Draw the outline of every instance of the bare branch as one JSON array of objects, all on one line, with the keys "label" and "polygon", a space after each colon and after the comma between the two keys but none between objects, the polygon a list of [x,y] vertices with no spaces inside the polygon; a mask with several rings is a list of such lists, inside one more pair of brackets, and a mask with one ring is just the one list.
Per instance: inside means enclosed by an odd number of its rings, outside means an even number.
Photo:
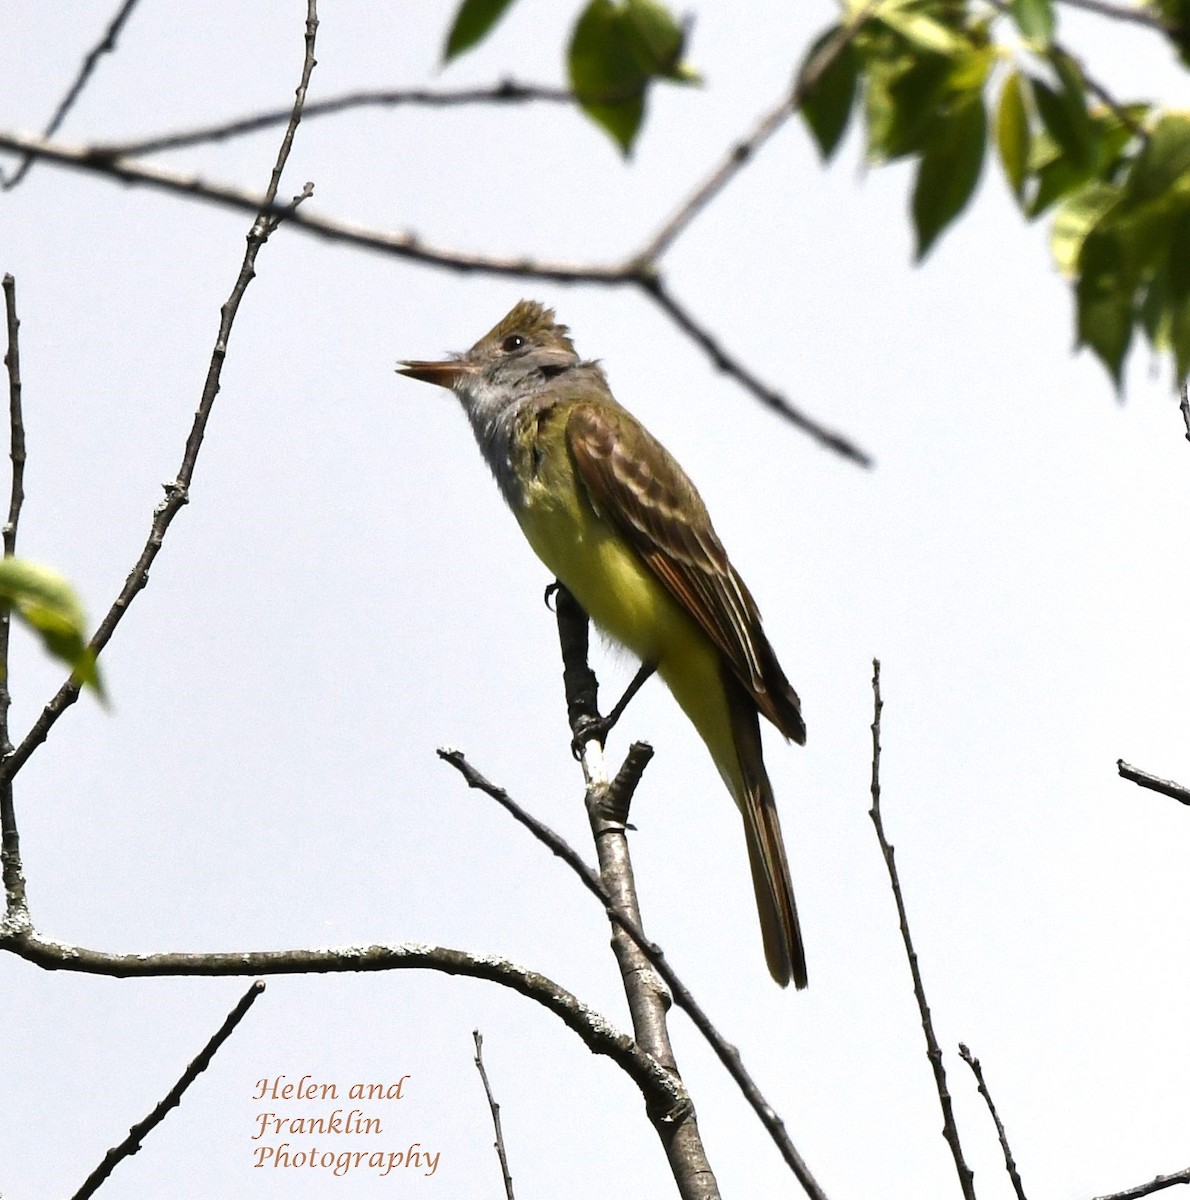
[{"label": "bare branch", "polygon": [[[626,822],[634,788],[652,754],[651,749],[633,750],[617,777],[621,794],[612,801],[603,747],[607,727],[598,718],[597,681],[586,660],[589,618],[572,594],[561,582],[555,585],[557,622],[567,685],[567,708],[572,717],[572,748],[581,763],[586,785],[585,804],[598,857],[601,889],[616,915],[611,919],[613,952],[619,967],[637,1041],[653,1058],[679,1073],[668,1029],[667,1015],[673,1001],[649,957],[627,931],[627,924],[644,933],[626,834]],[[660,1139],[682,1200],[720,1200],[720,1191],[698,1127],[693,1106],[678,1122],[664,1122],[651,1110],[649,1116]]]},{"label": "bare branch", "polygon": [[[147,584],[150,568],[177,513],[189,502],[189,487],[221,380],[222,370],[233,325],[247,287],[255,276],[256,256],[282,218],[294,216],[298,204],[313,191],[310,183],[287,205],[277,205],[276,196],[302,110],[309,81],[315,65],[314,50],[317,25],[316,0],[307,0],[305,47],[301,76],[290,118],[260,207],[247,238],[247,245],[237,280],[224,306],[200,401],[185,445],[182,461],[176,479],[165,485],[165,499],[155,508],[148,538],[121,591],[89,642],[97,654],[105,647],[135,597]],[[17,748],[0,762],[0,796],[35,749],[43,743],[60,715],[78,699],[81,685],[69,679],[46,705]]]},{"label": "bare branch", "polygon": [[1173,781],[1166,780],[1136,768],[1119,759],[1116,764],[1120,776],[1141,786],[1168,796],[1183,804],[1190,805],[1190,789]]},{"label": "bare branch", "polygon": [[[3,278],[5,300],[7,335],[7,349],[4,360],[9,380],[9,406],[10,452],[12,471],[8,517],[3,529],[3,551],[6,558],[15,554],[18,523],[24,499],[23,481],[26,458],[26,447],[22,408],[22,385],[20,373],[19,332],[20,321],[17,314],[14,277],[7,272]],[[3,622],[5,646],[0,653],[0,668],[7,672],[6,641],[8,618],[5,612]],[[7,721],[7,696],[4,696],[4,709],[0,716],[5,737]]]},{"label": "bare branch", "polygon": [[[22,407],[22,385],[20,369],[19,333],[20,322],[17,311],[15,278],[7,272],[3,278],[7,335],[7,347],[4,359],[9,381],[9,418],[11,473],[10,500],[7,520],[2,531],[4,557],[11,557],[15,553],[19,521],[24,498],[23,480],[26,457],[26,446]],[[6,755],[12,751],[9,730],[9,712],[11,701],[9,686],[8,654],[11,622],[10,613],[6,607],[0,614],[0,755]]]},{"label": "bare branch", "polygon": [[963,1195],[966,1200],[975,1200],[972,1171],[965,1162],[957,1129],[940,1048],[933,1027],[932,1018],[925,994],[916,952],[913,945],[895,861],[895,850],[885,837],[880,808],[880,728],[883,703],[880,688],[880,663],[873,659],[873,676],[874,718],[871,726],[872,740],[871,817],[890,879],[902,936],[911,972],[929,1059],[943,1116],[943,1134],[951,1150]]},{"label": "bare branch", "polygon": [[[6,557],[15,553],[18,524],[24,496],[23,478],[26,455],[20,367],[19,334],[15,279],[9,272],[3,276],[7,337],[7,346],[4,358],[9,384],[9,422],[12,471],[8,519],[3,529],[3,550]],[[0,861],[6,897],[4,927],[13,931],[28,928],[29,917],[11,781],[6,779],[0,786]],[[11,626],[10,611],[6,607],[0,613],[0,757],[7,757],[13,750],[9,726],[11,695],[9,685],[9,645]]]},{"label": "bare branch", "polygon": [[70,146],[11,131],[0,131],[0,150],[26,151],[45,160],[128,184],[141,185],[260,216],[283,215],[290,227],[302,229],[331,240],[452,270],[541,279],[557,282],[634,283],[638,272],[636,266],[607,266],[476,255],[436,248],[425,243],[415,234],[386,232],[348,223],[303,210],[295,212],[272,197],[240,188],[206,181],[198,176],[132,160],[106,157],[92,147]]},{"label": "bare branch", "polygon": [[1148,1182],[1120,1192],[1100,1196],[1095,1200],[1135,1200],[1171,1186],[1182,1184],[1190,1184],[1190,1168],[1170,1175],[1161,1175]]},{"label": "bare branch", "polygon": [[610,919],[618,924],[638,946],[669,987],[675,1003],[686,1013],[710,1045],[761,1121],[808,1195],[817,1200],[825,1200],[825,1195],[790,1139],[783,1122],[765,1098],[745,1068],[736,1049],[726,1041],[667,962],[663,950],[647,939],[641,929],[616,907],[599,880],[573,848],[561,837],[523,809],[502,789],[493,784],[471,766],[460,751],[443,749],[438,751],[439,756],[458,770],[470,787],[480,790],[494,799],[534,836],[571,867],[588,890],[599,899]]},{"label": "bare branch", "polygon": [[634,740],[630,745],[624,761],[616,775],[606,786],[607,808],[610,812],[627,814],[631,798],[640,782],[645,769],[655,753],[650,744]]},{"label": "bare branch", "polygon": [[629,1075],[650,1104],[677,1114],[690,1103],[682,1083],[603,1017],[572,994],[539,973],[492,954],[477,954],[415,942],[306,949],[202,953],[116,954],[65,944],[32,932],[17,936],[0,934],[0,950],[7,950],[40,967],[115,978],[204,977],[362,972],[418,969],[485,980],[507,988],[543,1006],[577,1034],[591,1052],[609,1057]]},{"label": "bare branch", "polygon": [[1170,35],[1176,31],[1176,26],[1168,22],[1158,13],[1150,9],[1114,4],[1104,0],[1060,0],[1067,6],[1095,13],[1108,18],[1142,25]]},{"label": "bare branch", "polygon": [[870,466],[873,459],[852,442],[799,411],[780,393],[762,382],[726,351],[664,288],[660,275],[636,258],[621,264],[573,263],[518,257],[487,256],[433,247],[411,233],[394,233],[363,227],[277,203],[276,199],[140,162],[103,156],[94,147],[70,147],[25,134],[0,131],[0,149],[24,150],[64,166],[87,171],[127,183],[139,184],[243,211],[285,217],[289,225],[331,240],[450,270],[570,283],[640,287],[708,356],[714,364],[769,407],[824,446],[861,465]]},{"label": "bare branch", "polygon": [[707,355],[714,366],[736,380],[756,398],[820,444],[863,467],[872,467],[875,463],[870,455],[842,434],[832,430],[794,407],[784,395],[764,383],[737,359],[727,353],[720,344],[665,288],[659,275],[639,281],[645,291],[658,305]]},{"label": "bare branch", "polygon": [[[394,107],[410,105],[444,108],[480,104],[522,104],[532,102],[571,104],[576,102],[573,93],[563,88],[518,83],[510,78],[493,86],[449,91],[418,89],[362,90],[307,104],[302,112],[305,120],[367,107]],[[98,153],[111,157],[133,157],[226,140],[255,133],[285,122],[290,116],[290,108],[283,108],[254,114],[220,123],[133,141],[100,144],[96,149]]]},{"label": "bare branch", "polygon": [[685,230],[690,224],[733,179],[813,91],[824,74],[866,21],[872,5],[870,4],[859,12],[826,44],[802,73],[791,92],[783,96],[779,103],[761,117],[750,133],[731,147],[721,164],[700,184],[645,246],[637,257],[641,263],[654,263]]},{"label": "bare branch", "polygon": [[476,1051],[474,1061],[481,1078],[492,1116],[496,1140],[494,1144],[500,1165],[507,1200],[514,1200],[512,1180],[509,1170],[504,1142],[500,1117],[500,1107],[494,1098],[482,1056],[483,1039],[478,1029],[472,1031]]},{"label": "bare branch", "polygon": [[960,1055],[969,1066],[976,1078],[978,1089],[984,1100],[995,1125],[1008,1173],[1018,1200],[1027,1200],[1012,1151],[1007,1140],[1006,1132],[986,1084],[979,1059],[974,1056],[965,1044],[960,1043],[959,1048]]},{"label": "bare branch", "polygon": [[[75,103],[89,79],[102,55],[114,51],[119,34],[139,0],[124,0],[104,36],[85,57],[78,74],[43,132],[43,136],[48,138],[53,136]],[[0,174],[0,186],[5,190],[10,190],[19,184],[31,167],[35,157],[26,155],[12,176],[6,179]]]},{"label": "bare branch", "polygon": [[1180,409],[1186,429],[1186,439],[1190,442],[1190,392],[1188,389],[1187,379],[1183,379],[1180,386]]},{"label": "bare branch", "polygon": [[170,1109],[178,1106],[185,1091],[209,1065],[215,1055],[265,989],[265,982],[256,980],[229,1014],[221,1026],[167,1094],[142,1121],[131,1127],[127,1137],[118,1145],[109,1150],[102,1161],[73,1196],[72,1200],[85,1200],[96,1192],[122,1160],[138,1152],[148,1134],[163,1121]]}]

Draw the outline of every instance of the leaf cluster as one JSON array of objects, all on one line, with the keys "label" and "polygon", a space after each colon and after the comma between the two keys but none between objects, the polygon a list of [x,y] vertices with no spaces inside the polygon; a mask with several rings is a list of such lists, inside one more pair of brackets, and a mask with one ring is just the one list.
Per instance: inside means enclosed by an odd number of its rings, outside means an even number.
[{"label": "leaf cluster", "polygon": [[[834,154],[854,115],[863,114],[868,157],[875,162],[916,159],[912,206],[919,260],[966,207],[976,188],[989,145],[994,142],[1008,185],[1026,219],[1054,212],[1052,248],[1057,267],[1073,280],[1078,344],[1092,348],[1119,387],[1125,358],[1138,328],[1157,350],[1171,353],[1179,380],[1190,370],[1190,115],[1156,111],[1149,103],[1118,104],[1088,80],[1082,65],[1056,43],[1053,0],[1013,0],[986,7],[960,0],[881,0],[852,10],[849,19],[827,30],[809,52],[799,76],[802,114],[825,159]],[[1160,0],[1168,36],[1186,59],[1181,31],[1190,0]],[[1015,41],[995,41],[992,35],[1007,26]]]},{"label": "leaf cluster", "polygon": [[[649,89],[656,80],[688,84],[700,82],[699,74],[684,60],[686,29],[659,0],[589,0],[573,28],[567,59],[570,86],[583,111],[615,140],[624,156],[629,155],[643,123]],[[515,0],[462,0],[449,34],[443,56],[446,63],[482,41]]]}]

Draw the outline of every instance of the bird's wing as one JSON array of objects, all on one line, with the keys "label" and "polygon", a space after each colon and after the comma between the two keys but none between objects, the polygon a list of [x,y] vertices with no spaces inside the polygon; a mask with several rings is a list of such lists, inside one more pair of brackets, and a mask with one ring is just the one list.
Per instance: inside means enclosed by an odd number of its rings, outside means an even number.
[{"label": "bird's wing", "polygon": [[[566,425],[568,445],[579,476],[597,510],[621,529],[661,582],[724,654],[733,672],[755,698],[758,708],[789,736],[796,736],[781,700],[774,702],[766,665],[777,662],[761,628],[758,609],[719,541],[700,496],[676,460],[627,411],[607,403],[589,404],[574,404]],[[777,671],[796,708],[797,700],[777,667]]]}]

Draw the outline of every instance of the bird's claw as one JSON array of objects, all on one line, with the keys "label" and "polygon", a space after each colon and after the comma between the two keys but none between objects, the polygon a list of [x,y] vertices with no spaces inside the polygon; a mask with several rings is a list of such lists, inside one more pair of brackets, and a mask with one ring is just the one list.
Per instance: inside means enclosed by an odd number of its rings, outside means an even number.
[{"label": "bird's claw", "polygon": [[571,743],[572,753],[576,760],[582,761],[584,747],[591,741],[597,741],[602,749],[615,721],[612,717],[583,715],[576,722]]}]

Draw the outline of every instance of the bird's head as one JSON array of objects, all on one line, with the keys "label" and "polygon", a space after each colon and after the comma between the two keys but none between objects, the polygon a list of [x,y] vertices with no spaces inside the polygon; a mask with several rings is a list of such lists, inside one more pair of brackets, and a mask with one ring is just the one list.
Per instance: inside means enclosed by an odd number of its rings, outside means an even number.
[{"label": "bird's head", "polygon": [[565,326],[556,322],[554,312],[535,301],[522,300],[491,330],[468,350],[441,361],[405,361],[397,369],[400,374],[454,390],[468,407],[475,403],[486,406],[499,400],[507,404],[530,398],[552,379],[581,363]]}]

